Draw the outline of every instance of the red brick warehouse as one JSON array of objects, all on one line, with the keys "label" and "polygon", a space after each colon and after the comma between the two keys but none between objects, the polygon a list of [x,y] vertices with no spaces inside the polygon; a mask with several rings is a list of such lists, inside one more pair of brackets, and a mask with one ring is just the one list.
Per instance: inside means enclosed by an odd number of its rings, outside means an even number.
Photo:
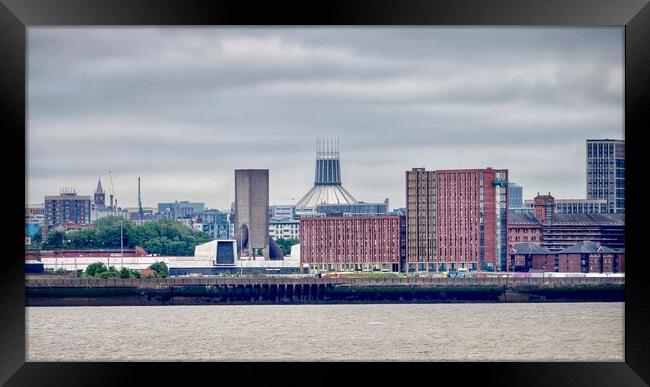
[{"label": "red brick warehouse", "polygon": [[401,261],[404,251],[404,216],[382,215],[380,216],[357,216],[304,218],[300,220],[301,239],[300,248],[301,266],[307,263],[310,271],[339,271],[343,272],[360,271],[400,271]]}]

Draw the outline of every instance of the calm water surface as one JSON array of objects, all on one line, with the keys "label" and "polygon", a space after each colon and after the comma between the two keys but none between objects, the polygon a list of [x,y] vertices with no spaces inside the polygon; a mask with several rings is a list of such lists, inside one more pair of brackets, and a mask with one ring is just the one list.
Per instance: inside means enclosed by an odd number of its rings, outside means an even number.
[{"label": "calm water surface", "polygon": [[194,361],[247,360],[403,360],[458,361],[488,360],[497,361],[624,361],[624,303],[523,303],[519,304],[378,304],[356,305],[149,306],[103,307],[26,307],[26,356],[28,361],[144,361],[171,360]]}]

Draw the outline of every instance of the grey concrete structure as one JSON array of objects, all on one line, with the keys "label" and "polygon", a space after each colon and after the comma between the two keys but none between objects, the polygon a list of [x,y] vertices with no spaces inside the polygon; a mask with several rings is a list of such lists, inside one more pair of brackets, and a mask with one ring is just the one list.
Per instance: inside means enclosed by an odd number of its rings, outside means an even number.
[{"label": "grey concrete structure", "polygon": [[264,258],[269,260],[269,218],[268,214],[269,208],[269,169],[245,169],[243,170],[235,170],[235,225],[234,232],[239,248],[239,255],[250,256],[258,249],[262,249]]}]

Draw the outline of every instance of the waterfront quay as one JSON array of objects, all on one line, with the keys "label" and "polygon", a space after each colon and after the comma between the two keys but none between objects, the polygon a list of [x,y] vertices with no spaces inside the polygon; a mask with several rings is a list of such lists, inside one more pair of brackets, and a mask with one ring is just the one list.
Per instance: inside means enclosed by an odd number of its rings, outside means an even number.
[{"label": "waterfront quay", "polygon": [[624,302],[624,278],[619,277],[513,278],[431,278],[423,277],[401,278],[310,278],[254,277],[183,277],[128,279],[68,278],[45,278],[41,276],[28,276],[25,281],[26,293],[26,306],[93,306],[126,305],[279,304],[357,303],[440,303],[465,302]]}]

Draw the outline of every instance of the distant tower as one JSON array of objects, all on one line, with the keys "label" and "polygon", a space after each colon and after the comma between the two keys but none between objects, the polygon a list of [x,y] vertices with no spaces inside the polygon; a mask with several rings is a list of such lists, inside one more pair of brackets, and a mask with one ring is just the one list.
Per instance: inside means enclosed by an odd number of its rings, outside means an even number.
[{"label": "distant tower", "polygon": [[534,212],[535,216],[538,220],[544,224],[553,224],[554,210],[555,207],[554,202],[554,198],[550,193],[547,195],[537,195],[534,199]]},{"label": "distant tower", "polygon": [[105,194],[102,187],[101,183],[101,179],[98,179],[98,183],[96,189],[94,193],[94,203],[96,208],[99,209],[104,209],[105,207]]},{"label": "distant tower", "polygon": [[314,185],[312,189],[297,202],[296,207],[296,212],[314,212],[318,204],[352,204],[358,202],[342,185],[339,152],[339,143],[338,139],[324,139],[317,141],[316,164]]},{"label": "distant tower", "polygon": [[140,177],[138,177],[138,202],[139,218],[142,219],[143,219],[143,210],[141,196],[141,190]]}]

